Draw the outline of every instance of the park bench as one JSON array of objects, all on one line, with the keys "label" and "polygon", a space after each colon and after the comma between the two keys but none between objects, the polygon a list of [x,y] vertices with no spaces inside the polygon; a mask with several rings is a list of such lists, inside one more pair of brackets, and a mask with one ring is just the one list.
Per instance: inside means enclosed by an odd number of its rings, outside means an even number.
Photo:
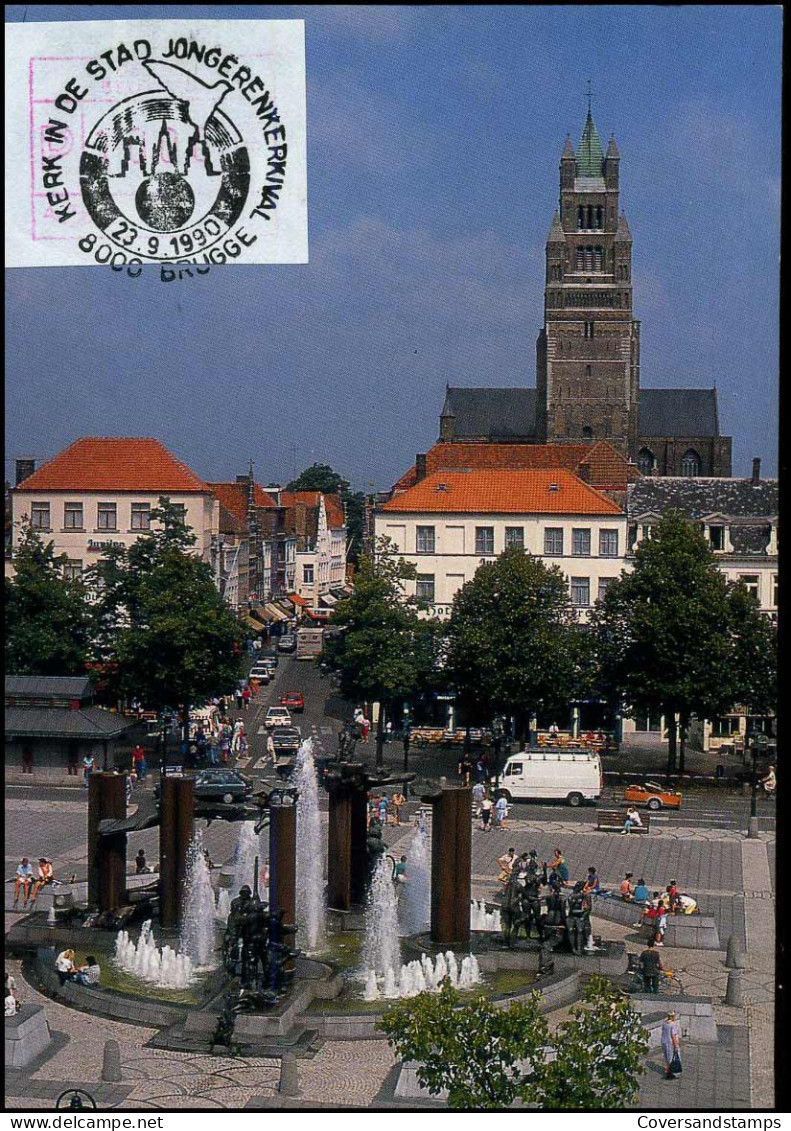
[{"label": "park bench", "polygon": [[[623,831],[627,811],[618,809],[597,809],[597,831]],[[650,815],[644,812],[641,816],[642,826],[632,825],[631,834],[649,833],[650,827]]]}]

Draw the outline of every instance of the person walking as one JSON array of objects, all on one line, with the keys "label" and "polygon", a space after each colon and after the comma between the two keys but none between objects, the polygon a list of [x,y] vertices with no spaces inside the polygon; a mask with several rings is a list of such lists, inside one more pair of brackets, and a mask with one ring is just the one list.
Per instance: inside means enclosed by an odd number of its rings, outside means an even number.
[{"label": "person walking", "polygon": [[266,754],[268,759],[271,760],[272,766],[275,767],[277,760],[273,736],[270,730],[267,734],[266,743]]},{"label": "person walking", "polygon": [[490,820],[492,815],[493,803],[489,797],[484,797],[484,798],[481,804],[481,812],[482,830],[489,831],[490,827]]},{"label": "person walking", "polygon": [[646,993],[658,994],[659,990],[658,986],[660,973],[663,968],[661,958],[656,951],[654,940],[649,938],[646,949],[639,956],[640,971],[643,977]]},{"label": "person walking", "polygon": [[147,774],[147,766],[146,757],[144,749],[139,742],[134,748],[132,754],[132,760],[133,768],[137,776],[138,781],[142,782],[145,778]]},{"label": "person walking", "polygon": [[370,721],[367,717],[363,716],[361,725],[362,735],[362,741],[367,743],[369,738],[371,727]]},{"label": "person walking", "polygon": [[83,759],[83,776],[84,780],[83,785],[87,789],[89,785],[89,780],[94,768],[94,759],[92,753],[87,753]]},{"label": "person walking", "polygon": [[252,694],[249,684],[245,684],[242,694],[243,708],[247,711],[249,708],[250,702]]},{"label": "person walking", "polygon": [[29,899],[33,882],[33,869],[28,857],[23,857],[16,869],[15,878],[13,908],[16,909],[18,902],[20,891],[23,893],[23,909],[26,907]]},{"label": "person walking", "polygon": [[506,798],[501,793],[496,802],[494,808],[494,826],[500,828],[507,828],[506,820],[508,813],[508,803]]},{"label": "person walking", "polygon": [[474,815],[476,818],[480,818],[481,804],[486,794],[486,789],[482,782],[478,781],[472,788],[472,798]]},{"label": "person walking", "polygon": [[384,792],[379,800],[378,807],[378,819],[383,827],[387,825],[387,821],[389,805],[388,797],[386,792]]},{"label": "person walking", "polygon": [[665,1079],[673,1079],[678,1077],[682,1071],[679,1027],[674,1012],[669,1012],[661,1027],[660,1041],[666,1066]]},{"label": "person walking", "polygon": [[400,826],[400,811],[402,807],[406,802],[406,797],[397,789],[391,797],[391,805],[393,817],[392,824],[395,826]]}]

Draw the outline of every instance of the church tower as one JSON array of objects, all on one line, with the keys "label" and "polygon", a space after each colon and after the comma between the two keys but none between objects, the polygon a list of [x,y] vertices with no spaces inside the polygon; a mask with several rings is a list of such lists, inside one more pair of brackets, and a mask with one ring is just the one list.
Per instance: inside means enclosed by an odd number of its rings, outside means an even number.
[{"label": "church tower", "polygon": [[619,153],[613,138],[604,154],[589,107],[577,153],[568,137],[560,160],[560,200],[547,239],[544,324],[537,341],[537,385],[536,430],[540,441],[553,442],[607,439],[632,459],[638,446],[639,322],[632,317],[631,236],[625,216],[619,213]]}]

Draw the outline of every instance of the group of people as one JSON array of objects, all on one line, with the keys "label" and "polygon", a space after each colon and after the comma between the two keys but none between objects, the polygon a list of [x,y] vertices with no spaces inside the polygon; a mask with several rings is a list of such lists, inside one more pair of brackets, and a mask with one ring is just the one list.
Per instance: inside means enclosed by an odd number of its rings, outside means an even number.
[{"label": "group of people", "polygon": [[396,826],[401,826],[400,812],[407,799],[398,788],[389,798],[385,791],[381,795],[371,794],[368,799],[368,812],[367,821],[369,828],[372,821],[377,821],[383,826],[390,824]]},{"label": "group of people", "polygon": [[16,869],[14,880],[14,894],[13,909],[17,910],[20,894],[23,896],[23,910],[29,906],[33,908],[43,887],[53,884],[55,880],[52,861],[43,857],[39,859],[36,872],[28,857],[23,857]]},{"label": "group of people", "polygon": [[[549,888],[550,892],[559,891],[565,888],[578,889],[586,895],[597,895],[601,889],[600,880],[596,866],[589,866],[584,880],[572,883],[567,862],[561,849],[556,847],[551,861],[542,863],[541,867],[546,878],[541,881]],[[537,851],[533,849],[518,856],[515,847],[511,847],[498,861],[500,872],[498,877],[499,881],[504,887],[508,885],[513,875],[517,876],[538,870]]]},{"label": "group of people", "polygon": [[365,715],[361,707],[358,706],[354,712],[354,723],[359,729],[360,738],[363,742],[367,742],[370,734],[371,726],[370,720]]},{"label": "group of people", "polygon": [[488,752],[483,751],[474,758],[468,752],[463,752],[458,762],[458,772],[462,786],[469,786],[473,776],[476,784],[481,784],[487,781],[490,773]]},{"label": "group of people", "polygon": [[477,781],[472,789],[473,809],[474,817],[480,819],[482,830],[487,831],[494,827],[507,828],[508,804],[507,800],[501,793],[494,802],[489,791],[482,781]]},{"label": "group of people", "polygon": [[100,985],[101,969],[94,955],[88,955],[84,964],[77,966],[75,953],[74,949],[66,949],[58,954],[55,960],[55,966],[61,985],[71,981],[86,985],[96,986]]}]

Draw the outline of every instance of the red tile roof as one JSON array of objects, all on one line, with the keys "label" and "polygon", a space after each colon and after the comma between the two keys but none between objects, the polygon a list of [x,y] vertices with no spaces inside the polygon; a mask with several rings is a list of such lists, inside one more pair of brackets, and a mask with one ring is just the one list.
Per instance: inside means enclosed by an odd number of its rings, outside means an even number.
[{"label": "red tile roof", "polygon": [[[248,489],[246,483],[227,482],[225,483],[209,483],[208,487],[221,504],[240,522],[245,526],[247,522]],[[254,499],[256,507],[273,508],[277,506],[275,500],[257,484],[254,484]]]},{"label": "red tile roof", "polygon": [[620,507],[598,491],[564,469],[497,469],[493,470],[445,470],[430,474],[413,487],[395,496],[380,508],[385,513],[420,513],[433,512],[442,513],[541,514],[606,515],[623,513]]},{"label": "red tile roof", "polygon": [[[519,444],[472,442],[466,443],[436,443],[426,454],[426,473],[445,469],[476,468],[513,468],[534,469],[558,467],[578,474],[581,462],[589,463],[591,470],[590,483],[601,490],[625,490],[627,483],[640,477],[639,471],[609,441],[601,440],[591,444]],[[414,465],[394,486],[394,492],[403,491],[417,482],[417,471]]]},{"label": "red tile roof", "polygon": [[16,490],[26,492],[49,491],[122,491],[149,492],[207,493],[211,489],[183,463],[170,453],[159,440],[152,438],[130,437],[83,437],[73,443],[23,481]]}]

